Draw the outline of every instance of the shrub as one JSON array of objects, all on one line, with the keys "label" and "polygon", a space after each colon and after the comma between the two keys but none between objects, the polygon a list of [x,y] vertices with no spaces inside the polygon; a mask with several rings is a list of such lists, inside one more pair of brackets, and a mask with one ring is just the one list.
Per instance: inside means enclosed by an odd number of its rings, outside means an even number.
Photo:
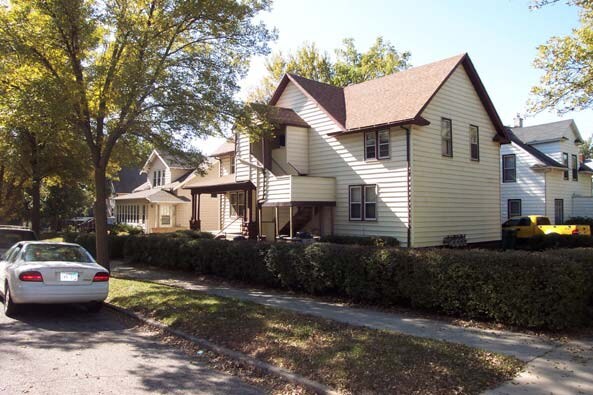
[{"label": "shrub", "polygon": [[[108,235],[108,239],[109,259],[124,259],[124,247],[128,236],[124,236]],[[80,233],[71,241],[80,245],[86,249],[92,256],[96,258],[96,238],[94,233]]]},{"label": "shrub", "polygon": [[517,247],[519,249],[531,251],[541,251],[550,249],[567,248],[593,247],[593,237],[582,235],[578,236],[574,235],[563,235],[551,234],[549,235],[537,235],[531,238],[523,240],[518,240]]},{"label": "shrub", "polygon": [[111,234],[120,235],[137,235],[145,233],[141,227],[128,224],[119,223],[114,225],[113,225],[111,229]]},{"label": "shrub", "polygon": [[395,237],[385,236],[359,236],[337,235],[331,235],[327,236],[323,236],[320,238],[320,242],[337,244],[356,245],[372,246],[383,247],[381,246],[390,247],[398,247],[400,243]]},{"label": "shrub", "polygon": [[564,222],[564,224],[569,225],[589,225],[593,230],[593,218],[589,217],[572,217],[570,218]]}]

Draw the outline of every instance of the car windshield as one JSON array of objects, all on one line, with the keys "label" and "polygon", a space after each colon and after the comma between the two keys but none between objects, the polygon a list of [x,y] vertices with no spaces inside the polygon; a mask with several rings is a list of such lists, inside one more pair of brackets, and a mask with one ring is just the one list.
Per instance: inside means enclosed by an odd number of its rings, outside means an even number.
[{"label": "car windshield", "polygon": [[537,225],[551,225],[549,218],[545,217],[538,217],[537,220]]},{"label": "car windshield", "polygon": [[15,244],[22,241],[27,241],[36,240],[35,234],[31,231],[27,230],[11,229],[0,229],[0,248],[5,249],[12,247]]},{"label": "car windshield", "polygon": [[24,253],[23,258],[26,262],[56,261],[75,262],[80,262],[85,263],[92,262],[92,260],[84,249],[79,246],[73,245],[62,245],[40,244],[33,244],[27,246]]},{"label": "car windshield", "polygon": [[503,224],[503,227],[509,227],[518,226],[520,221],[520,218],[512,218],[514,219],[510,219]]}]

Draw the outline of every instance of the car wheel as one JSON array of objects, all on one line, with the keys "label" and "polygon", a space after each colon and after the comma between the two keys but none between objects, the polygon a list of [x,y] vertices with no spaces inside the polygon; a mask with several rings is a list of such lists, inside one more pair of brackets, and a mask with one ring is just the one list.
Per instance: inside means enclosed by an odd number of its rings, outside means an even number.
[{"label": "car wheel", "polygon": [[4,311],[5,315],[9,317],[13,317],[18,311],[18,305],[13,302],[12,297],[10,291],[10,290],[7,285],[5,290],[4,297]]},{"label": "car wheel", "polygon": [[103,302],[91,302],[86,305],[87,311],[91,313],[99,313],[103,306]]}]

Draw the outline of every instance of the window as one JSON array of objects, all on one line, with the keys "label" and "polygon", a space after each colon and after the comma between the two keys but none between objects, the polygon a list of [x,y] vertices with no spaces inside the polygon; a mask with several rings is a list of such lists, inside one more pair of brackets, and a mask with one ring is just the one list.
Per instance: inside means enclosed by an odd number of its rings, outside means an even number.
[{"label": "window", "polygon": [[474,125],[470,125],[469,129],[470,147],[470,156],[471,160],[478,161],[479,161],[479,127]]},{"label": "window", "polygon": [[578,171],[579,165],[577,155],[572,155],[572,180],[574,181],[578,181]]},{"label": "window", "polygon": [[229,192],[229,215],[232,217],[243,217],[245,213],[245,195],[244,191],[239,191],[235,192]]},{"label": "window", "polygon": [[234,155],[230,157],[230,174],[234,174],[235,172],[235,157]]},{"label": "window", "polygon": [[388,159],[390,156],[390,134],[389,130],[384,130],[382,131],[377,131],[369,132],[365,133],[365,160],[374,159]]},{"label": "window", "polygon": [[522,215],[522,203],[521,199],[510,199],[509,198],[507,207],[508,211],[508,218],[510,218],[517,217]]},{"label": "window", "polygon": [[373,221],[377,220],[377,189],[376,185],[357,185],[349,187],[349,219],[353,221]]},{"label": "window", "polygon": [[441,118],[441,133],[442,151],[442,155],[444,156],[453,157],[453,150],[452,143],[453,145],[452,126],[452,120],[445,118]]},{"label": "window", "polygon": [[516,182],[516,158],[514,154],[510,154],[508,155],[503,155],[502,158],[503,182]]},{"label": "window", "polygon": [[155,170],[153,173],[153,187],[160,186],[165,184],[165,171],[163,170]]},{"label": "window", "polygon": [[116,210],[116,219],[118,223],[146,223],[146,205],[117,205]]},{"label": "window", "polygon": [[171,225],[171,206],[168,205],[164,205],[160,207],[161,226],[167,226]]},{"label": "window", "polygon": [[555,215],[555,225],[559,225],[564,223],[564,203],[563,199],[555,199],[554,204],[555,202],[555,211],[554,209]]},{"label": "window", "polygon": [[569,157],[568,153],[562,153],[563,164],[568,168],[566,169],[568,170],[564,171],[564,180],[569,180],[569,172],[568,167],[569,169]]}]

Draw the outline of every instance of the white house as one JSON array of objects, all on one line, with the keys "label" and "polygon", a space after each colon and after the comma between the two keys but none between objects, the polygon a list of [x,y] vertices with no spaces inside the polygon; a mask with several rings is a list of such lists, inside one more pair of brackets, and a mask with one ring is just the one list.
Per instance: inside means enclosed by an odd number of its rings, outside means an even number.
[{"label": "white house", "polygon": [[546,215],[556,224],[561,224],[570,217],[579,216],[593,217],[593,205],[591,176],[593,172],[579,158],[579,146],[583,141],[574,120],[567,120],[526,127],[522,127],[522,120],[518,117],[515,128],[510,129],[511,143],[503,145],[501,151],[501,218],[503,222],[512,216],[529,215]]},{"label": "white house", "polygon": [[397,237],[403,245],[416,247],[442,245],[452,235],[465,235],[469,244],[500,240],[500,145],[509,141],[506,131],[468,55],[464,54],[366,82],[342,88],[321,83],[290,74],[284,76],[270,102],[269,121],[276,126],[275,133],[253,143],[246,135],[236,135],[233,170],[212,181],[195,180],[186,183],[193,200],[192,227],[197,228],[204,214],[202,199],[216,193],[220,198],[220,229],[233,229],[250,237],[265,235],[268,239],[306,229],[315,234],[366,235],[385,235]]},{"label": "white house", "polygon": [[[116,222],[128,224],[142,228],[147,233],[169,232],[181,229],[189,229],[189,223],[192,209],[189,191],[183,188],[187,183],[195,178],[202,179],[207,179],[211,171],[208,171],[203,178],[197,173],[195,168],[172,155],[158,150],[153,150],[140,173],[144,176],[144,182],[136,187],[131,193],[119,194],[115,198],[115,212]],[[203,223],[203,230],[214,230],[218,228],[218,216],[215,208],[218,204],[217,199],[208,197],[203,201],[205,212]]]}]

